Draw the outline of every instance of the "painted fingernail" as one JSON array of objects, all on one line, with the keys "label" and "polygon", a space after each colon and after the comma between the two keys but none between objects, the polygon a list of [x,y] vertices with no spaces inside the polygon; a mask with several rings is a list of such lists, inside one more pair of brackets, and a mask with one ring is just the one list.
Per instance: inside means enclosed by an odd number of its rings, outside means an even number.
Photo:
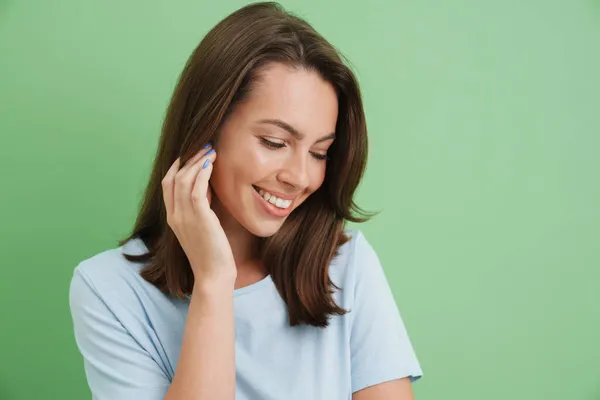
[{"label": "painted fingernail", "polygon": [[210,159],[209,159],[205,160],[205,161],[202,168],[203,169],[207,168],[207,167],[210,163]]},{"label": "painted fingernail", "polygon": [[211,144],[209,141],[208,143],[204,145],[202,149],[204,149],[202,150],[206,149],[211,146]]},{"label": "painted fingernail", "polygon": [[215,150],[213,147],[211,150],[207,152],[205,156],[207,156],[215,152]]}]

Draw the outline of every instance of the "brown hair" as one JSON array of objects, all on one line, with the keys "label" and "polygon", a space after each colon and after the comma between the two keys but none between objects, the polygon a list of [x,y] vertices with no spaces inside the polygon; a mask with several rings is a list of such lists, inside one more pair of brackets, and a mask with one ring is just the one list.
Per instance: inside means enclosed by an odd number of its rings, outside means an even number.
[{"label": "brown hair", "polygon": [[246,98],[256,80],[260,78],[260,68],[271,62],[280,62],[293,67],[316,71],[335,88],[338,98],[338,118],[336,126],[336,139],[330,148],[323,185],[291,214],[276,234],[261,240],[260,253],[264,264],[282,298],[287,304],[291,327],[303,323],[321,327],[328,326],[329,315],[344,315],[347,311],[337,305],[332,298],[333,288],[339,289],[329,278],[328,266],[337,253],[338,247],[350,239],[344,234],[345,221],[362,222],[371,216],[354,204],[353,196],[363,174],[367,155],[367,141],[366,124],[358,82],[337,51],[304,20],[285,11],[277,2],[252,3],[234,12],[216,25],[203,39],[188,60],[175,89],[165,119],[150,179],[133,232],[120,245],[136,237],[143,239],[149,253],[141,255],[124,255],[131,262],[147,262],[140,275],[166,294],[182,298],[191,293],[194,277],[188,260],[175,235],[167,224],[162,193],[161,181],[172,163],[180,156],[183,165],[208,142],[218,140],[219,127],[234,107]]}]

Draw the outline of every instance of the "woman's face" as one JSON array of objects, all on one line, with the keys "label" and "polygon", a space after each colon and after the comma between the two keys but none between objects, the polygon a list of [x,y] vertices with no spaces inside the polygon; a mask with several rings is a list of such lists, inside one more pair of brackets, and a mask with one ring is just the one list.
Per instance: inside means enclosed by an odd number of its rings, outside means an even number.
[{"label": "woman's face", "polygon": [[254,86],[248,97],[238,105],[223,124],[215,148],[217,155],[210,183],[217,198],[213,205],[220,209],[218,214],[224,224],[230,225],[233,221],[223,221],[224,218],[232,218],[249,232],[260,237],[270,236],[277,232],[289,214],[322,185],[325,175],[327,150],[333,142],[338,113],[338,104],[335,89],[315,72],[302,69],[293,69],[283,64],[275,63],[262,71],[262,77]]}]

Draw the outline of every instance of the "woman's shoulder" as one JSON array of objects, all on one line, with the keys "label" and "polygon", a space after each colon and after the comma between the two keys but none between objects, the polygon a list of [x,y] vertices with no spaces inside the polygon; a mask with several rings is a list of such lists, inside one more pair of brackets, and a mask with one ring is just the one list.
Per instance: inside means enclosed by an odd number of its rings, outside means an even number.
[{"label": "woman's shoulder", "polygon": [[86,292],[100,298],[107,303],[119,303],[138,298],[141,291],[154,291],[153,286],[141,277],[140,272],[145,264],[130,261],[125,258],[125,254],[134,255],[146,254],[147,249],[142,240],[138,238],[133,238],[121,246],[105,250],[79,262],[74,269],[70,288],[72,296]]},{"label": "woman's shoulder", "polygon": [[344,234],[350,239],[338,248],[334,261],[346,263],[352,263],[355,259],[366,251],[372,250],[372,247],[361,230],[357,229],[345,229]]},{"label": "woman's shoulder", "polygon": [[350,239],[342,245],[338,247],[336,254],[331,263],[330,268],[330,272],[334,275],[338,275],[340,280],[345,280],[349,279],[354,280],[356,277],[356,270],[365,264],[365,256],[370,256],[373,250],[362,231],[357,229],[345,229],[344,233]]},{"label": "woman's shoulder", "polygon": [[128,240],[124,245],[105,250],[79,262],[75,269],[75,273],[82,273],[91,278],[100,281],[109,280],[113,282],[118,278],[126,279],[138,274],[143,265],[142,263],[135,263],[125,258],[125,254],[134,255],[140,255],[146,253],[147,249],[142,240],[138,238]]},{"label": "woman's shoulder", "polygon": [[[84,344],[93,357],[99,352],[105,352],[105,345],[109,347],[120,340],[129,340],[133,338],[146,352],[155,349],[155,340],[170,340],[171,326],[183,326],[182,315],[179,311],[177,300],[170,298],[153,285],[145,280],[139,273],[145,264],[130,261],[125,258],[125,254],[136,255],[145,254],[145,247],[140,239],[133,239],[121,246],[100,252],[80,262],[74,269],[69,288],[69,307],[78,341]],[[162,321],[168,329],[154,332],[153,321]]]}]

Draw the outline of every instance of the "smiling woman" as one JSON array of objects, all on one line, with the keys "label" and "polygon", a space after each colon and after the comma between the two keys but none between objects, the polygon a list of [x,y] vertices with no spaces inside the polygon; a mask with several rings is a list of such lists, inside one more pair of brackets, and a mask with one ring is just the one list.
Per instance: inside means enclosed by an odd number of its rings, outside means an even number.
[{"label": "smiling woman", "polygon": [[[332,145],[338,116],[337,94],[333,86],[318,73],[303,66],[271,61],[257,71],[253,83],[254,87],[222,124],[215,145],[218,156],[211,179],[211,186],[215,195],[214,210],[223,210],[218,215],[226,215],[242,225],[256,237],[270,237],[277,233],[287,216],[322,186],[325,177],[327,152]],[[263,190],[261,197],[253,189]],[[288,207],[282,208],[284,201]]]},{"label": "smiling woman", "polygon": [[411,384],[423,374],[376,253],[360,232],[344,228],[346,221],[363,222],[369,217],[352,201],[366,164],[367,134],[359,84],[334,48],[305,21],[290,14],[274,3],[256,3],[238,10],[216,25],[193,52],[177,84],[166,116],[152,172],[136,224],[119,246],[80,262],[71,282],[70,302],[77,342],[83,356],[89,385],[96,399],[235,399],[242,400],[371,399],[412,399]]}]

